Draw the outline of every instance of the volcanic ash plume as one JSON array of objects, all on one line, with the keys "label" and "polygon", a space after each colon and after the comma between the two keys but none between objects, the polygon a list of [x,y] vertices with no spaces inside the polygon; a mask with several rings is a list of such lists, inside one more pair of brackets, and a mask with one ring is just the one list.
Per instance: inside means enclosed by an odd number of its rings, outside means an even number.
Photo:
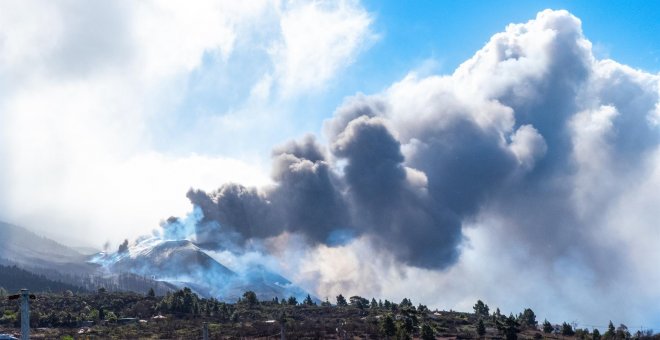
[{"label": "volcanic ash plume", "polygon": [[569,255],[598,276],[615,260],[603,261],[605,255],[619,252],[615,247],[597,242],[593,236],[611,226],[602,211],[615,211],[622,197],[640,184],[644,174],[653,173],[659,166],[653,155],[658,153],[659,76],[634,70],[611,60],[598,60],[592,55],[591,44],[582,34],[580,21],[565,11],[544,11],[527,23],[509,25],[505,32],[499,33],[451,75],[420,78],[412,73],[377,96],[358,95],[347,100],[324,125],[326,145],[320,145],[311,135],[273,149],[272,186],[251,188],[229,183],[212,192],[193,190],[187,196],[202,211],[204,218],[196,227],[197,242],[208,247],[226,247],[271,238],[285,233],[301,235],[307,244],[335,246],[348,243],[357,237],[368,241],[377,251],[393,255],[396,262],[419,268],[446,269],[458,261],[465,242],[465,225],[498,225],[491,242],[535,249],[534,261],[547,264]]}]

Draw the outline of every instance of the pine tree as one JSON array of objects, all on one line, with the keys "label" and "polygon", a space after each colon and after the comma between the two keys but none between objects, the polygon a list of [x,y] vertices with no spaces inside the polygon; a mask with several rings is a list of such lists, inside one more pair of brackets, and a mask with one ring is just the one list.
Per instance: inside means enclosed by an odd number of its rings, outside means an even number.
[{"label": "pine tree", "polygon": [[431,326],[425,323],[422,327],[421,330],[421,339],[424,340],[435,340],[436,338],[433,330]]},{"label": "pine tree", "polygon": [[493,323],[497,324],[497,322],[501,320],[502,316],[499,308],[496,308],[496,310],[492,315],[492,319]]},{"label": "pine tree", "polygon": [[615,328],[611,320],[609,322],[608,329],[604,335],[604,338],[609,339],[613,338],[615,335]]},{"label": "pine tree", "polygon": [[574,335],[574,331],[571,325],[563,321],[561,331],[562,335],[566,336],[570,336]]},{"label": "pine tree", "polygon": [[537,324],[536,317],[534,313],[531,309],[527,308],[523,311],[523,312],[520,318],[522,323],[527,327],[534,328]]},{"label": "pine tree", "polygon": [[410,332],[406,329],[405,325],[401,324],[400,323],[396,329],[396,339],[399,340],[411,340]]},{"label": "pine tree", "polygon": [[375,299],[376,298],[372,298],[371,302],[370,303],[370,308],[374,309],[378,308],[378,304]]},{"label": "pine tree", "polygon": [[594,329],[592,333],[592,340],[599,340],[601,339],[601,335],[599,330],[598,329]]},{"label": "pine tree", "polygon": [[479,319],[476,329],[477,329],[477,334],[481,337],[485,335],[486,331],[486,329],[482,319]]},{"label": "pine tree", "polygon": [[388,314],[384,318],[380,319],[382,320],[380,326],[381,333],[387,337],[388,338],[396,334],[396,327],[393,320],[392,316]]},{"label": "pine tree", "polygon": [[519,325],[512,313],[508,318],[506,318],[504,326],[504,330],[505,336],[507,340],[517,340],[517,334],[519,331],[518,327]]},{"label": "pine tree", "polygon": [[316,305],[309,294],[308,294],[306,298],[304,299],[303,304],[306,305],[311,306]]},{"label": "pine tree", "polygon": [[340,294],[336,297],[337,305],[337,306],[342,307],[347,306],[348,304],[345,298],[344,298],[342,294]]},{"label": "pine tree", "polygon": [[554,328],[550,322],[549,322],[546,318],[543,323],[543,332],[548,334],[553,332],[554,330]]},{"label": "pine tree", "polygon": [[488,317],[489,313],[489,309],[488,305],[487,305],[480,300],[478,300],[476,304],[475,304],[473,308],[476,315],[479,316],[483,316]]},{"label": "pine tree", "polygon": [[294,305],[294,306],[298,304],[297,300],[294,296],[290,296],[288,299],[288,305]]},{"label": "pine tree", "polygon": [[244,302],[246,303],[251,307],[256,305],[258,304],[258,300],[255,292],[251,291],[247,291],[243,293]]}]

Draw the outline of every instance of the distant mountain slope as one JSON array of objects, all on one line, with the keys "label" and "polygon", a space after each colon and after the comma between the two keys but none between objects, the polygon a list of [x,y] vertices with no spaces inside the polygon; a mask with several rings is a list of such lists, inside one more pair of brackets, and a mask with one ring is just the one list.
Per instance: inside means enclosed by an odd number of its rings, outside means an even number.
[{"label": "distant mountain slope", "polygon": [[26,229],[8,223],[0,222],[0,257],[11,259],[18,262],[24,259],[29,260],[31,264],[36,260],[50,262],[56,261],[61,262],[79,261],[85,257],[76,251],[52,240],[38,235]]},{"label": "distant mountain slope", "polygon": [[70,290],[74,292],[83,292],[85,289],[73,285],[51,280],[42,275],[35,274],[14,266],[4,266],[0,265],[0,287],[4,288],[9,293],[14,293],[23,288],[27,288],[32,292],[61,292],[66,290]]},{"label": "distant mountain slope", "polygon": [[189,240],[162,240],[154,238],[145,240],[129,247],[125,253],[100,253],[92,258],[91,262],[101,265],[111,273],[131,273],[142,275],[180,287],[189,287],[199,294],[206,297],[214,297],[221,300],[233,302],[248,290],[254,291],[261,300],[269,300],[275,297],[280,298],[294,296],[301,301],[308,293],[290,282],[290,281],[260,265],[255,265],[237,272],[233,271],[214,259]]},{"label": "distant mountain slope", "polygon": [[32,232],[21,227],[6,223],[0,221],[0,259],[3,259],[3,264],[16,264],[27,267],[38,267],[54,269],[60,271],[72,273],[78,273],[91,271],[92,267],[85,263],[85,256],[70,248],[45,237],[39,236]]},{"label": "distant mountain slope", "polygon": [[128,248],[126,252],[102,253],[91,256],[86,256],[71,248],[17,226],[0,222],[0,265],[9,266],[17,265],[31,273],[38,273],[44,279],[66,282],[71,286],[79,285],[92,290],[98,287],[144,292],[152,287],[162,293],[177,287],[190,287],[201,295],[233,302],[247,290],[253,290],[261,300],[294,296],[301,301],[308,293],[285,278],[258,264],[235,272],[213,258],[189,240],[144,239]]},{"label": "distant mountain slope", "polygon": [[[26,229],[11,224],[0,222],[0,264],[5,268],[18,267],[6,274],[0,270],[0,280],[0,287],[7,283],[6,289],[20,287],[30,286],[33,279],[38,283],[47,280],[52,283],[37,284],[36,288],[46,290],[57,291],[61,290],[57,284],[63,284],[71,290],[95,290],[102,286],[111,291],[119,290],[145,293],[151,288],[155,289],[158,294],[163,294],[177,287],[168,283],[154,280],[149,276],[145,277],[134,273],[128,270],[120,270],[114,273],[104,272],[99,264],[89,263],[89,255],[84,255],[71,248],[44,237],[38,235]],[[12,273],[20,273],[21,270],[34,276],[20,275],[11,278]]]}]

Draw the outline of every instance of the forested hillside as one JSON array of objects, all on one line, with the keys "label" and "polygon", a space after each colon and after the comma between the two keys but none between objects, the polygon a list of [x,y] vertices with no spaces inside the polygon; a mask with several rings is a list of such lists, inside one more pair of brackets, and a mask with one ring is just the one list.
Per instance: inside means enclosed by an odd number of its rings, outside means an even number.
[{"label": "forested hillside", "polygon": [[60,292],[68,290],[75,292],[82,292],[86,289],[58,281],[51,280],[42,275],[35,274],[27,271],[16,266],[6,266],[0,265],[0,286],[4,289],[6,293],[13,293],[23,288],[26,288],[33,292]]},{"label": "forested hillside", "polygon": [[[611,321],[600,329],[580,327],[574,323],[548,321],[538,317],[529,307],[519,313],[506,316],[496,307],[494,313],[483,301],[478,301],[471,312],[432,310],[421,304],[414,305],[410,299],[404,299],[399,303],[353,296],[346,298],[339,294],[333,303],[326,301],[318,305],[310,296],[300,302],[294,297],[259,301],[254,292],[248,291],[235,304],[200,297],[188,288],[158,296],[152,289],[146,295],[131,293],[113,293],[101,288],[96,293],[74,294],[38,294],[32,302],[30,322],[34,338],[115,338],[119,339],[138,338],[200,339],[203,325],[207,324],[211,339],[276,339],[283,330],[288,339],[431,339],[567,340],[660,340],[660,336],[649,329],[633,329],[621,324],[617,327]],[[2,299],[0,303],[0,333],[18,334],[20,315],[18,303]]]}]

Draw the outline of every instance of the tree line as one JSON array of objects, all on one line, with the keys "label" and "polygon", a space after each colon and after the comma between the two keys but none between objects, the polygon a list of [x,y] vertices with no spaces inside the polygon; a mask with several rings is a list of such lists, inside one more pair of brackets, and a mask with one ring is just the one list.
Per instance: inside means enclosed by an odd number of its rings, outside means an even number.
[{"label": "tree line", "polygon": [[[327,336],[380,338],[393,339],[434,339],[438,337],[518,339],[567,337],[572,339],[595,340],[660,339],[650,331],[631,333],[625,325],[615,327],[613,323],[601,334],[599,330],[580,329],[569,323],[553,324],[546,320],[540,323],[533,309],[526,308],[517,314],[503,315],[497,307],[494,312],[481,300],[477,301],[471,313],[431,310],[421,303],[416,305],[406,297],[399,302],[356,296],[345,297],[341,293],[331,300],[320,301],[308,295],[301,299],[293,296],[260,300],[255,292],[247,291],[234,303],[201,297],[188,287],[160,294],[152,288],[145,294],[111,292],[103,287],[93,293],[75,293],[69,290],[61,294],[38,294],[33,304],[31,323],[33,327],[57,329],[59,336],[83,326],[90,326],[100,335],[112,334],[118,337],[147,337],[154,335],[165,337],[195,337],[202,322],[208,322],[210,329],[219,334],[253,337],[267,337],[279,332],[280,326],[293,337],[321,338]],[[17,302],[4,299],[0,303],[0,327],[18,327],[21,318]],[[136,323],[138,319],[146,322],[139,327],[121,324],[127,320]]]}]

